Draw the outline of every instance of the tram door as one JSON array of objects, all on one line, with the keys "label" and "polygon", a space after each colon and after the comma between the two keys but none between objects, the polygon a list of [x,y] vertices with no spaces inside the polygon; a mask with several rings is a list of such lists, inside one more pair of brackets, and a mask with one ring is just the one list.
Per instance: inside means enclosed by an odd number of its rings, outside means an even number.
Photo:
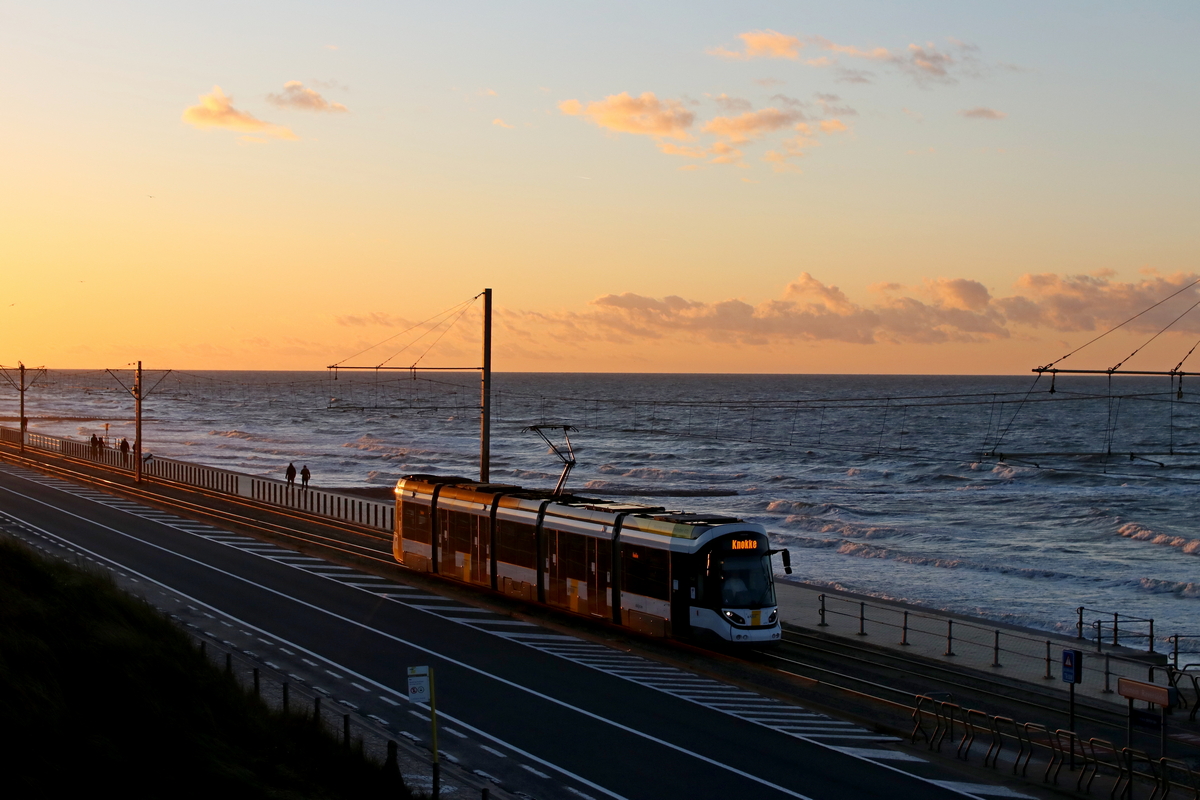
[{"label": "tram door", "polygon": [[490,584],[490,518],[486,516],[475,516],[472,534],[472,542],[469,575],[468,580],[473,583],[480,584]]},{"label": "tram door", "polygon": [[545,578],[546,582],[545,591],[545,599],[548,604],[558,606],[565,606],[565,583],[559,569],[559,542],[560,532],[546,527],[543,532],[544,538]]},{"label": "tram door", "polygon": [[611,617],[611,600],[609,595],[611,578],[611,543],[608,539],[590,538],[586,539],[587,587],[588,609],[590,614],[602,617]]}]

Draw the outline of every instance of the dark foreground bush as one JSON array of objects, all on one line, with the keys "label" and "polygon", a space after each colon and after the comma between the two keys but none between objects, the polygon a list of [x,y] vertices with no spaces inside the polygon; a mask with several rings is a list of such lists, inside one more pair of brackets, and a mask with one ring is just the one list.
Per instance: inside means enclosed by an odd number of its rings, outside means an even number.
[{"label": "dark foreground bush", "polygon": [[410,794],[381,768],[349,750],[302,717],[274,712],[239,688],[233,679],[203,659],[186,635],[152,607],[118,589],[109,578],[41,557],[11,540],[0,540],[0,734],[0,784],[6,797],[96,796],[198,798],[406,798]]}]

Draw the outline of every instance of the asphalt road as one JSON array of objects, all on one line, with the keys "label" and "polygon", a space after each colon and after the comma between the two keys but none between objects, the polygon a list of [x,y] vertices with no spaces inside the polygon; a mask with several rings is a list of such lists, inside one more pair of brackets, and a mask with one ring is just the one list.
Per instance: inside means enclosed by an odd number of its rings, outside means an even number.
[{"label": "asphalt road", "polygon": [[669,667],[521,622],[502,618],[422,590],[337,567],[142,505],[0,464],[0,515],[48,540],[64,543],[146,585],[171,591],[196,613],[247,637],[271,659],[293,659],[284,669],[308,670],[309,678],[355,699],[355,703],[413,740],[428,733],[422,722],[426,710],[407,700],[406,667],[426,664],[435,668],[438,710],[451,732],[438,743],[451,759],[496,779],[504,789],[532,797],[705,798],[884,798],[888,800],[1015,796],[1003,788],[958,784],[932,764],[893,753],[869,731]]}]

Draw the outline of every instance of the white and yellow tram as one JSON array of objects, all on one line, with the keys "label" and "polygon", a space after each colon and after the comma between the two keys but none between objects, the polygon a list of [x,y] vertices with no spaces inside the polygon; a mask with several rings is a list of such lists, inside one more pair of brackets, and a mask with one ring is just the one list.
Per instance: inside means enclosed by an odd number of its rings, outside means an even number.
[{"label": "white and yellow tram", "polygon": [[731,517],[671,512],[658,508],[540,492],[509,485],[485,484],[458,477],[411,475],[399,480],[396,489],[397,508],[393,547],[395,558],[406,566],[590,617],[601,618],[649,635],[718,639],[743,644],[776,642],[781,638],[770,557],[782,552],[786,571],[791,572],[788,551],[771,551],[764,527]]}]

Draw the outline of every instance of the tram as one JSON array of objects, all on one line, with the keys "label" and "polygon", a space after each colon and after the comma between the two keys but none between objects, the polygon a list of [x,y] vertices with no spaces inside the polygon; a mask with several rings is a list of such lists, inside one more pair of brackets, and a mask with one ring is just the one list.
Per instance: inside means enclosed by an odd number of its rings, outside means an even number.
[{"label": "tram", "polygon": [[764,527],[726,516],[669,512],[665,509],[473,481],[465,478],[421,474],[404,477],[397,483],[393,548],[395,559],[408,567],[593,618],[604,619],[647,635],[719,640],[739,644],[776,643],[781,637],[771,558],[781,553],[786,573],[792,572],[787,550],[771,550]]}]

